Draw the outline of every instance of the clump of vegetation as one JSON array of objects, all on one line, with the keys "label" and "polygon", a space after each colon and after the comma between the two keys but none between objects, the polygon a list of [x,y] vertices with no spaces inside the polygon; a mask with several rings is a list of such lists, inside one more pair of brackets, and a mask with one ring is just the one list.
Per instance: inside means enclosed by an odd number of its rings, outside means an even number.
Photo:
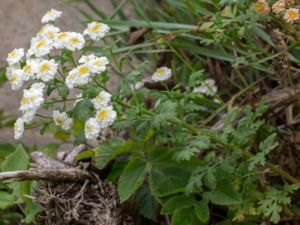
[{"label": "clump of vegetation", "polygon": [[[84,0],[96,16],[79,9],[88,21],[85,30],[81,33],[62,31],[53,24],[63,13],[51,9],[42,19],[43,27],[33,39],[27,53],[22,49],[15,49],[8,56],[7,78],[15,90],[25,87],[20,106],[21,115],[15,124],[15,138],[20,139],[25,128],[41,127],[41,133],[50,132],[63,141],[71,141],[76,145],[83,144],[86,148],[77,153],[75,157],[79,164],[70,164],[58,157],[69,168],[55,167],[55,172],[67,174],[64,169],[71,169],[76,174],[85,174],[83,179],[56,179],[53,187],[65,187],[86,190],[86,180],[91,185],[100,179],[112,182],[112,189],[117,188],[116,205],[130,206],[138,224],[170,224],[174,225],[213,224],[223,225],[232,224],[297,224],[299,203],[296,195],[300,182],[298,176],[299,111],[297,106],[299,66],[299,11],[297,2],[284,0],[274,1],[259,0],[255,2],[246,0],[237,1],[225,0],[185,1],[129,0],[130,8],[136,13],[129,18],[123,8],[128,1],[113,2],[115,8],[110,16],[93,5],[92,1]],[[34,221],[35,215],[49,215],[41,201],[42,195],[38,190],[33,198],[43,207],[44,212],[26,196],[31,196],[30,188],[35,182],[11,183],[3,187],[3,194],[8,201],[1,207],[6,209],[18,202],[28,223]],[[15,151],[9,150],[2,158],[2,172],[28,169],[29,156],[20,145]],[[72,209],[75,216],[83,199]],[[39,112],[42,107],[53,116]],[[57,218],[65,216],[62,209]],[[54,182],[50,176],[46,184]],[[75,185],[65,185],[71,180]],[[26,193],[21,187],[26,184]]]}]

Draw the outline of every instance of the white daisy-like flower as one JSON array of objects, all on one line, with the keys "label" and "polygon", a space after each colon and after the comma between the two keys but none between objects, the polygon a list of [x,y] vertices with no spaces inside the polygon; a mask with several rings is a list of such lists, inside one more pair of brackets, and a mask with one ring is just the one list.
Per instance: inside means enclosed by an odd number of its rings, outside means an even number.
[{"label": "white daisy-like flower", "polygon": [[300,16],[299,9],[297,8],[290,8],[286,10],[283,18],[286,22],[288,22],[292,24],[297,21],[299,20]]},{"label": "white daisy-like flower", "polygon": [[53,48],[53,41],[50,40],[46,38],[34,37],[33,37],[31,41],[31,45],[29,49],[26,54],[27,58],[32,57],[30,56],[42,57],[50,53]]},{"label": "white daisy-like flower", "polygon": [[70,89],[73,89],[75,87],[77,80],[77,70],[76,68],[72,70],[71,70],[67,76],[65,82],[66,86]]},{"label": "white daisy-like flower", "polygon": [[54,79],[55,75],[57,72],[58,68],[58,64],[53,59],[51,60],[42,60],[39,65],[37,71],[37,78],[43,80],[41,81],[47,82],[53,79]]},{"label": "white daisy-like flower", "polygon": [[24,128],[24,122],[22,118],[18,118],[15,123],[14,126],[14,137],[17,141],[19,139],[23,136]]},{"label": "white daisy-like flower", "polygon": [[34,117],[36,114],[36,110],[27,110],[29,111],[25,111],[22,116],[22,118],[24,122],[24,123],[29,124],[33,121]]},{"label": "white daisy-like flower", "polygon": [[11,85],[12,90],[18,90],[23,86],[24,78],[24,71],[21,69],[13,68],[9,67],[8,69],[7,67],[7,72],[6,74],[7,78],[9,81]]},{"label": "white daisy-like flower", "polygon": [[106,106],[108,107],[101,108],[101,109],[97,111],[96,116],[96,120],[101,123],[100,124],[101,128],[105,128],[111,125],[115,120],[117,115],[116,111],[114,111],[112,106]]},{"label": "white daisy-like flower", "polygon": [[87,27],[84,31],[83,34],[89,36],[92,40],[97,41],[104,37],[109,31],[110,29],[111,28],[107,25],[102,23],[96,22],[90,22]]},{"label": "white daisy-like flower", "polygon": [[70,37],[70,32],[61,32],[56,34],[54,39],[54,43],[53,43],[55,48],[57,49],[61,49],[66,48],[68,41],[69,35]]},{"label": "white daisy-like flower", "polygon": [[99,136],[101,129],[100,123],[94,118],[90,118],[86,121],[84,131],[85,131],[85,135],[86,139],[90,139],[93,140],[97,139],[98,135]]},{"label": "white daisy-like flower", "polygon": [[95,59],[91,59],[87,64],[89,67],[92,73],[100,73],[106,70],[106,67],[109,63],[108,59],[105,57],[96,57]]},{"label": "white daisy-like flower", "polygon": [[29,59],[26,61],[26,65],[23,67],[24,75],[24,80],[27,81],[30,79],[35,79],[36,77],[36,73],[37,75],[38,68],[40,61],[39,59]]},{"label": "white daisy-like flower", "polygon": [[57,27],[51,24],[47,24],[43,26],[39,31],[37,35],[38,37],[48,39],[54,41],[56,36],[57,36],[60,31],[61,30]]},{"label": "white daisy-like flower", "polygon": [[42,17],[41,22],[44,24],[49,22],[53,22],[54,21],[60,17],[61,17],[62,13],[61,11],[58,11],[54,9],[52,9],[49,11]]},{"label": "white daisy-like flower", "polygon": [[80,50],[84,47],[85,41],[85,40],[82,34],[74,32],[69,32],[69,34],[66,40],[65,48],[69,49],[71,51]]},{"label": "white daisy-like flower", "polygon": [[209,96],[211,96],[215,95],[218,90],[218,88],[217,88],[215,80],[211,79],[207,79],[198,87],[194,88],[193,92],[197,92],[205,94]]},{"label": "white daisy-like flower", "polygon": [[72,70],[71,70],[67,78],[66,79],[66,85],[70,88],[74,87],[75,86],[84,85],[90,82],[91,80],[90,74],[91,75],[89,67],[87,65],[83,64],[84,65],[80,65]]},{"label": "white daisy-like flower", "polygon": [[169,79],[172,75],[172,70],[170,68],[166,67],[160,67],[162,68],[158,68],[154,74],[152,76],[152,80],[156,82],[160,81],[164,81]]},{"label": "white daisy-like flower", "polygon": [[100,91],[100,93],[93,99],[91,101],[93,104],[95,109],[97,109],[97,110],[102,108],[108,106],[109,103],[111,99],[111,94],[105,91]]},{"label": "white daisy-like flower", "polygon": [[78,62],[78,63],[82,64],[86,64],[90,62],[92,60],[96,58],[97,57],[93,54],[89,54],[91,55],[85,55],[81,56]]},{"label": "white daisy-like flower", "polygon": [[21,100],[20,109],[23,113],[30,110],[38,110],[44,102],[43,91],[45,85],[41,83],[36,83],[35,85],[34,83],[30,89],[24,89],[23,94],[23,96]]},{"label": "white daisy-like flower", "polygon": [[71,128],[73,124],[73,119],[69,117],[68,117],[66,112],[61,112],[57,110],[55,110],[52,115],[53,119],[54,122],[56,126],[58,126],[67,131],[67,130],[71,129]]},{"label": "white daisy-like flower", "polygon": [[19,49],[15,49],[8,54],[7,61],[9,65],[12,65],[17,63],[21,60],[24,55],[24,49],[22,48],[17,48]]}]

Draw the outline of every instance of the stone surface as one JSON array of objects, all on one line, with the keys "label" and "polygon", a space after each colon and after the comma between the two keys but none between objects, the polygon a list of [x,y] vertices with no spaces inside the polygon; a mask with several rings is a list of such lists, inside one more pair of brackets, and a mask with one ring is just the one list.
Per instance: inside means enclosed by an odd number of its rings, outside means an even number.
[{"label": "stone surface", "polygon": [[[83,18],[73,5],[63,3],[59,0],[0,0],[0,61],[0,65],[5,65],[5,61],[8,52],[15,48],[24,47],[26,49],[29,45],[31,37],[35,36],[41,25],[40,19],[49,9],[54,8],[63,12],[63,16],[59,20],[57,24],[62,30],[82,31],[84,27],[81,22]],[[2,87],[0,89],[0,109],[4,109],[6,114],[13,114],[17,115],[17,111],[22,94],[22,91],[15,92],[10,89],[10,85],[7,83]],[[28,146],[39,145],[46,143],[55,142],[56,140],[49,135],[41,136],[38,129],[26,130],[22,142]],[[4,129],[0,129],[0,143],[13,142],[13,128],[6,128]],[[109,0],[93,0],[93,3],[105,11],[108,12],[112,10],[111,5]],[[81,2],[76,5],[88,11],[89,10],[84,3]],[[94,15],[91,11],[90,15]]]}]

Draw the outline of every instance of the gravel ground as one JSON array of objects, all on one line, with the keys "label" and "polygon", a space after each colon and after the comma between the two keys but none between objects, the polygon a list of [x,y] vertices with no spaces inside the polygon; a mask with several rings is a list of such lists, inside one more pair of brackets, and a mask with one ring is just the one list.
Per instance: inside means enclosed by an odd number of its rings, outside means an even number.
[{"label": "gravel ground", "polygon": [[[62,3],[58,0],[0,0],[0,65],[5,65],[5,61],[8,52],[15,48],[22,47],[27,48],[30,42],[31,37],[33,37],[39,29],[41,25],[40,20],[41,18],[49,9],[54,8],[63,12],[63,16],[59,19],[58,26],[63,30],[83,31],[84,26],[79,22],[82,18],[79,12],[71,5]],[[17,92],[11,91],[9,84],[6,83],[3,87],[0,88],[0,109],[4,109],[7,114],[16,114],[22,94],[22,91]],[[31,146],[36,145],[40,146],[46,143],[55,142],[55,139],[48,135],[41,136],[38,130],[26,130],[22,142],[26,145]],[[13,135],[13,128],[0,129],[0,143],[14,142]],[[94,0],[93,2],[104,11],[112,11],[109,0]],[[86,5],[79,4],[83,9]]]}]

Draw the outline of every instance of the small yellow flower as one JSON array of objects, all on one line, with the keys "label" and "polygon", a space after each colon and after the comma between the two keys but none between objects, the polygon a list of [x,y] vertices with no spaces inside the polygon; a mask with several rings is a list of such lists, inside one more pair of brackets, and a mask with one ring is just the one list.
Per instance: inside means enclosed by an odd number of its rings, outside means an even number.
[{"label": "small yellow flower", "polygon": [[258,0],[256,3],[255,8],[257,13],[260,14],[268,14],[270,12],[270,8],[267,2],[265,1],[267,0]]},{"label": "small yellow flower", "polygon": [[285,14],[283,18],[286,21],[290,23],[294,23],[295,21],[299,20],[299,9],[295,8],[291,8],[287,10],[286,10]]}]

